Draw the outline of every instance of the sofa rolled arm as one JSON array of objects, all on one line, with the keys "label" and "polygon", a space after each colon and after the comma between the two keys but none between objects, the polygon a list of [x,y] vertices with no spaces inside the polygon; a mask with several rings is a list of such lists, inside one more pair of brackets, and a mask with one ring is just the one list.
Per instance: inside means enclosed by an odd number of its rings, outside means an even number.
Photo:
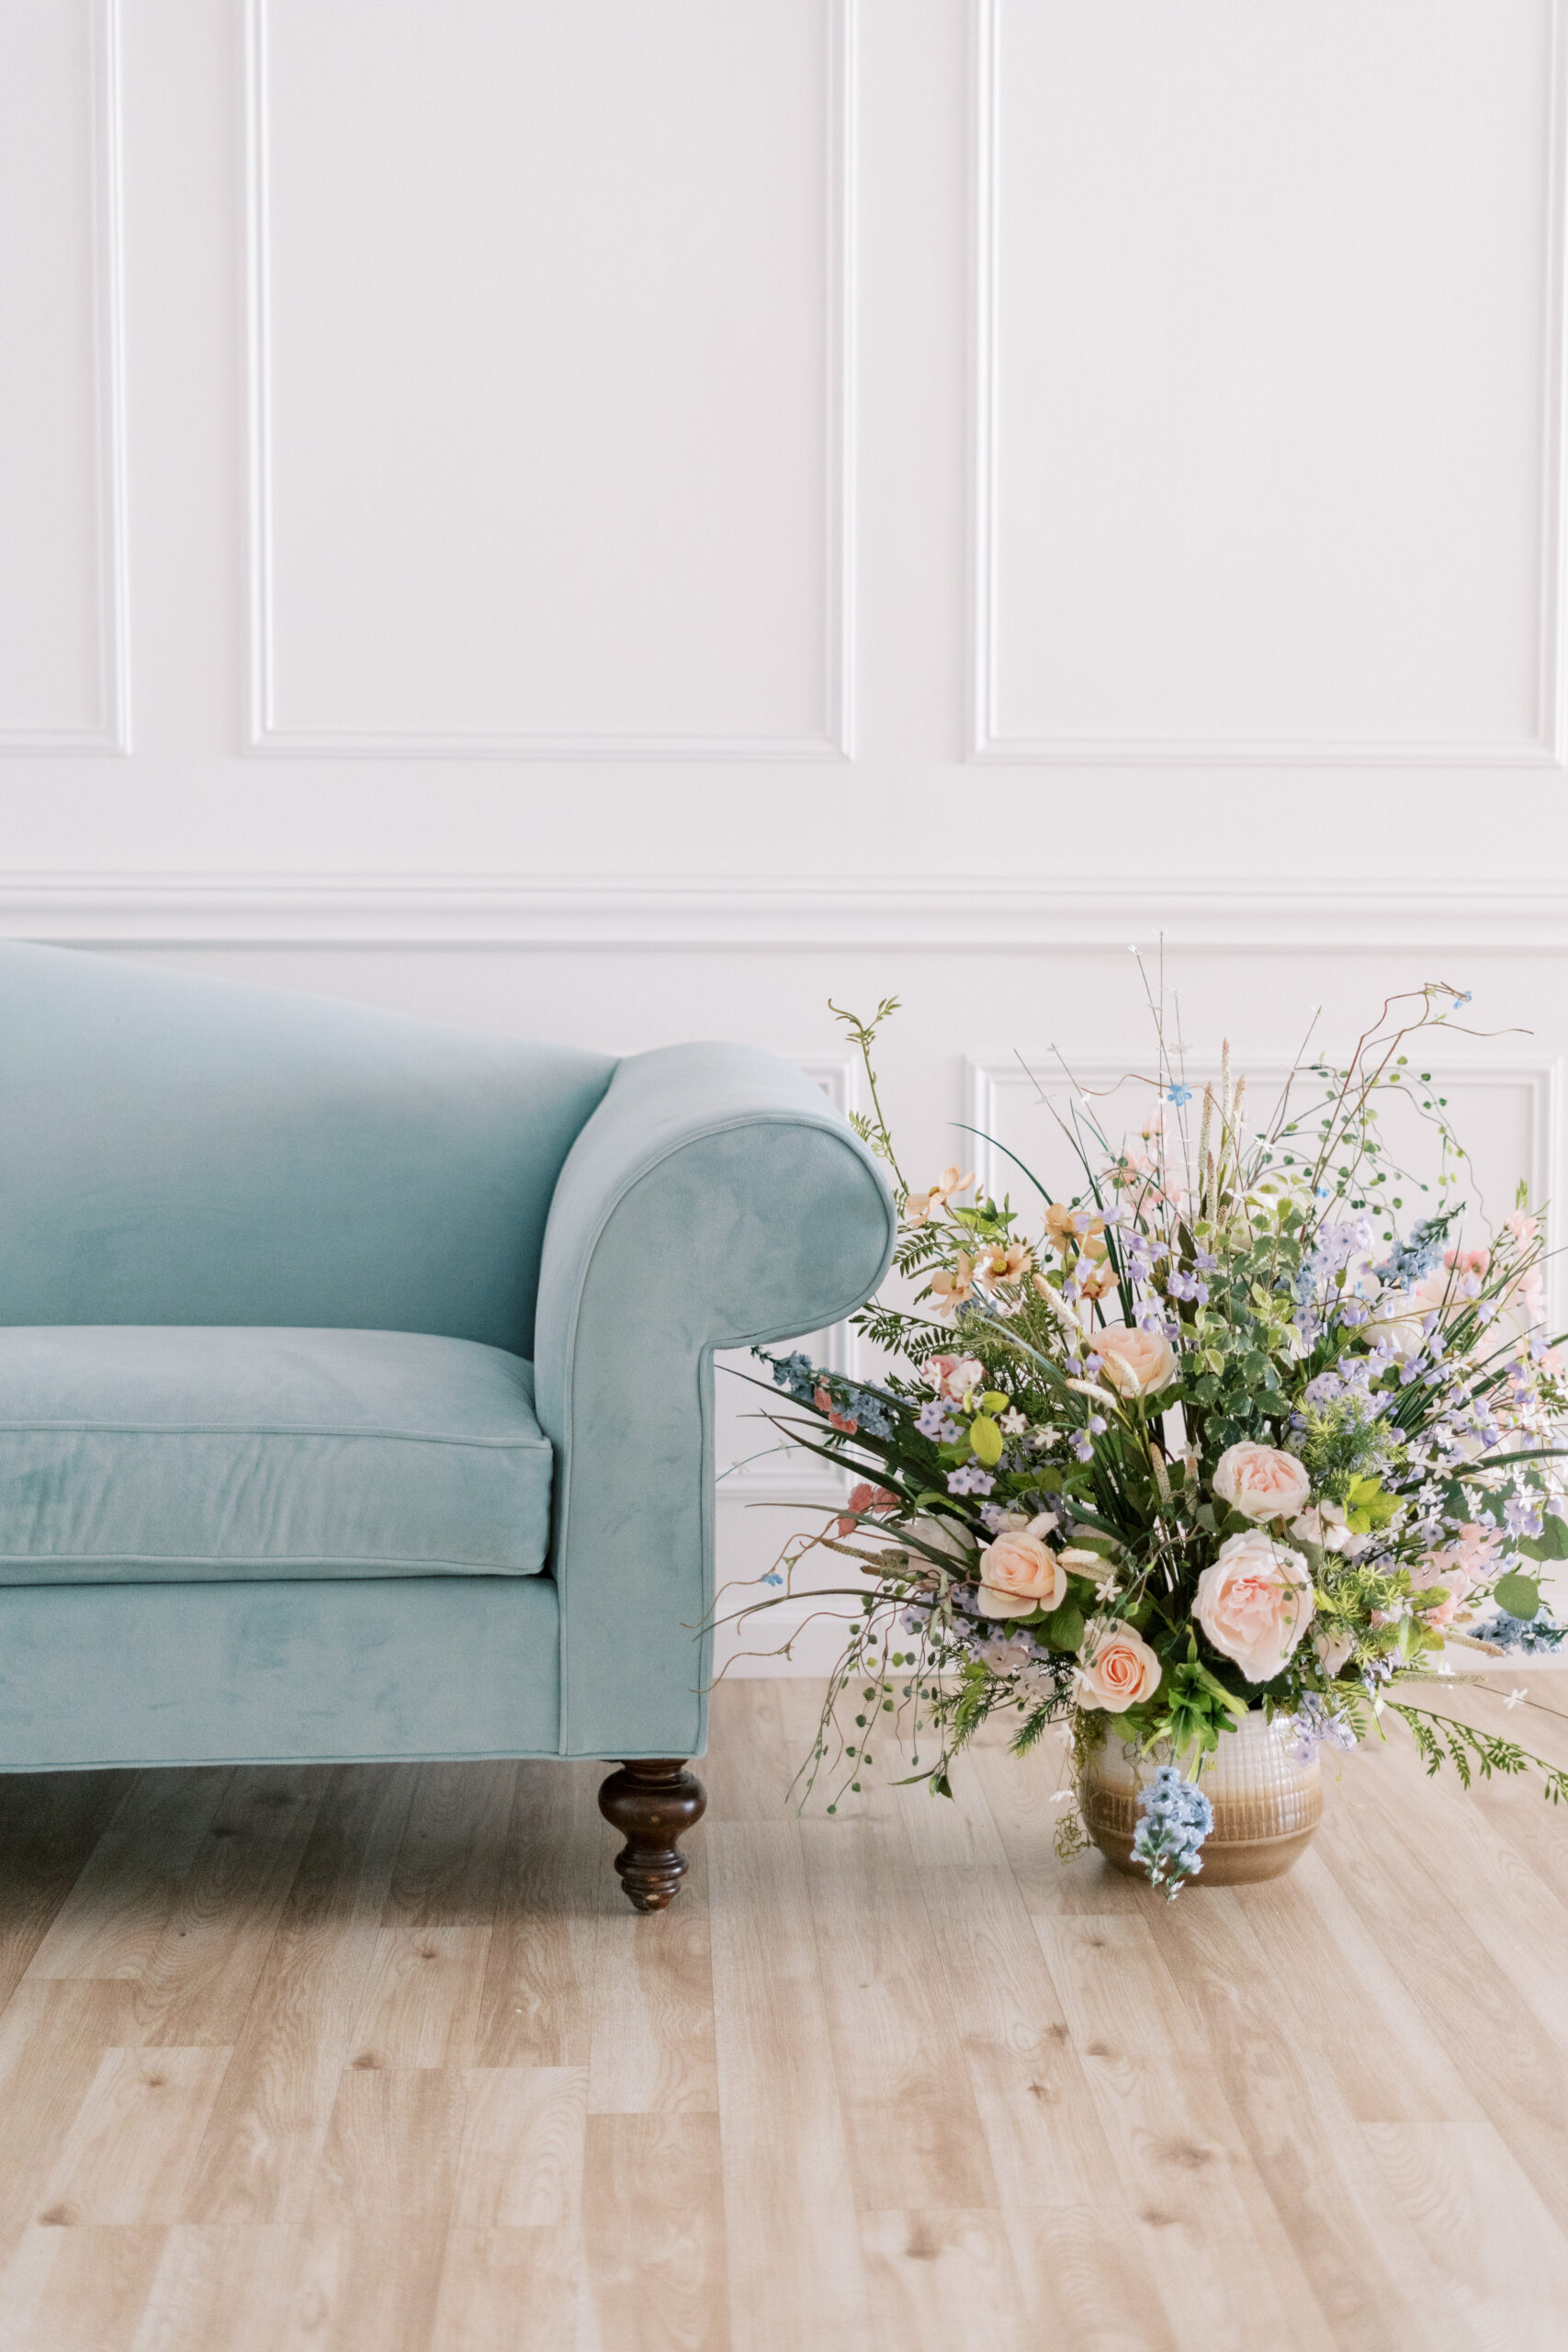
[{"label": "sofa rolled arm", "polygon": [[837,1322],[873,1292],[889,1261],[897,1227],[892,1203],[873,1157],[808,1078],[771,1054],[712,1043],[659,1049],[624,1060],[568,1157],[556,1188],[545,1237],[536,1340],[536,1411],[556,1454],[552,1568],[560,1592],[562,1755],[602,1757],[693,1757],[704,1749],[711,1641],[696,1635],[711,1607],[714,1587],[713,1351],[791,1338]]}]

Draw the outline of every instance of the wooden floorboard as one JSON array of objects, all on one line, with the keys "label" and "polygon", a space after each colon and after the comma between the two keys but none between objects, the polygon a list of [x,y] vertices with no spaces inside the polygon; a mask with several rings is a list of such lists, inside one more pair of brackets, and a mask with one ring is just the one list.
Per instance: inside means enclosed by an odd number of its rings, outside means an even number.
[{"label": "wooden floorboard", "polygon": [[[522,1764],[25,1776],[0,1782],[0,2352],[1558,2352],[1568,2340],[1568,1814],[1512,1781],[1464,1794],[1425,1777],[1402,1728],[1337,1772],[1316,1843],[1290,1877],[1258,1889],[1194,1888],[1172,1906],[1089,1858],[1056,1861],[1060,1743],[1021,1763],[992,1736],[959,1769],[956,1804],[883,1786],[840,1820],[795,1814],[786,1785],[810,1739],[817,1690],[794,1680],[727,1684],[716,1694],[709,1809],[677,1907],[645,1919],[625,1906],[594,1800],[600,1767]],[[1432,1697],[1568,1763],[1568,1718],[1542,1680],[1525,1712],[1472,1688]]]}]

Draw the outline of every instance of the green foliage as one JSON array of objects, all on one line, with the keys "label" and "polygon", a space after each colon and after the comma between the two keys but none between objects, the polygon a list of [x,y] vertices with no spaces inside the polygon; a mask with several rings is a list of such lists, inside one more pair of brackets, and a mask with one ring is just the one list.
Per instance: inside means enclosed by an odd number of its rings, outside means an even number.
[{"label": "green foliage", "polygon": [[1527,1751],[1513,1742],[1427,1709],[1390,1701],[1386,1708],[1405,1721],[1430,1778],[1447,1762],[1453,1766],[1465,1790],[1472,1786],[1473,1778],[1517,1777],[1533,1769],[1542,1774],[1545,1794],[1553,1804],[1568,1800],[1568,1772]]},{"label": "green foliage", "polygon": [[987,1468],[993,1468],[1000,1459],[1004,1449],[1004,1440],[998,1420],[982,1413],[971,1422],[969,1429],[969,1442],[976,1458]]},{"label": "green foliage", "polygon": [[1358,1476],[1350,1478],[1343,1499],[1347,1524],[1354,1532],[1364,1533],[1385,1528],[1394,1520],[1403,1507],[1400,1497],[1385,1491],[1379,1476]]},{"label": "green foliage", "polygon": [[1535,1618],[1540,1606],[1540,1590],[1539,1579],[1516,1572],[1505,1575],[1495,1587],[1495,1597],[1499,1607],[1512,1616],[1528,1621]]},{"label": "green foliage", "polygon": [[1520,1553],[1540,1564],[1568,1560],[1568,1521],[1555,1512],[1547,1512],[1543,1520],[1542,1537],[1518,1539],[1517,1548]]},{"label": "green foliage", "polygon": [[1357,1398],[1341,1398],[1325,1405],[1303,1404],[1298,1408],[1304,1425],[1292,1445],[1313,1478],[1314,1487],[1329,1498],[1347,1506],[1354,1487],[1378,1488],[1380,1482],[1376,1474],[1388,1461],[1391,1443],[1388,1428],[1382,1418],[1370,1416]]},{"label": "green foliage", "polygon": [[1195,1642],[1190,1658],[1168,1670],[1160,1695],[1165,1721],[1160,1730],[1168,1731],[1179,1756],[1215,1750],[1222,1734],[1233,1728],[1247,1712],[1247,1702],[1234,1695],[1197,1657]]}]

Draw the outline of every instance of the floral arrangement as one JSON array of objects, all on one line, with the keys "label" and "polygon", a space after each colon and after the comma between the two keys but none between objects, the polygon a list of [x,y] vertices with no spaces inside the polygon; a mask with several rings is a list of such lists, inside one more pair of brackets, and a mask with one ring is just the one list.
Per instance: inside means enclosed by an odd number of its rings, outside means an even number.
[{"label": "floral arrangement", "polygon": [[[1082,1182],[1062,1200],[1017,1163],[1038,1199],[1028,1213],[984,1195],[956,1165],[921,1192],[906,1183],[881,1108],[872,1048],[896,999],[865,1023],[840,1012],[864,1059],[873,1108],[858,1127],[888,1166],[901,1220],[895,1266],[909,1305],[871,1304],[858,1320],[887,1367],[877,1380],[847,1380],[798,1353],[765,1360],[797,1413],[769,1413],[783,1437],[849,1469],[859,1481],[827,1530],[794,1537],[750,1611],[785,1598],[806,1556],[824,1546],[851,1559],[863,1577],[806,1781],[828,1770],[855,1791],[886,1735],[909,1749],[910,1776],[949,1795],[951,1761],[990,1715],[1005,1713],[1020,1754],[1065,1721],[1077,1768],[1111,1730],[1164,1761],[1145,1791],[1133,1855],[1168,1894],[1198,1871],[1211,1818],[1201,1764],[1253,1710],[1285,1719],[1299,1755],[1357,1744],[1391,1711],[1407,1723],[1430,1770],[1517,1772],[1535,1761],[1515,1744],[1393,1695],[1459,1639],[1496,1653],[1562,1640],[1539,1592],[1539,1565],[1568,1556],[1552,1440],[1568,1402],[1568,1350],[1543,1332],[1542,1223],[1523,1192],[1485,1248],[1459,1246],[1463,1152],[1426,1069],[1425,1033],[1450,1026],[1467,998],[1437,984],[1389,1002],[1343,1065],[1299,1058],[1277,1102],[1254,1127],[1228,1063],[1197,1100],[1155,996],[1156,1068],[1134,1085],[1148,1106],[1134,1136],[1113,1134],[1104,1101],[1079,1093],[1064,1125]],[[1406,1178],[1384,1145],[1380,1111],[1397,1093],[1431,1123],[1441,1165],[1430,1210],[1400,1229]],[[1086,1841],[1069,1793],[1056,1844],[1067,1855]],[[1540,1764],[1552,1799],[1568,1796],[1568,1778]]]}]

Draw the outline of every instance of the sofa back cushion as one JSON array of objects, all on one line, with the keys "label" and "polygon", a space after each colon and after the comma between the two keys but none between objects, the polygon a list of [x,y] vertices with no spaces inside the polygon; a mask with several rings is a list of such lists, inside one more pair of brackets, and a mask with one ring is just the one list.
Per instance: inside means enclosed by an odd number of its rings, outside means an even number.
[{"label": "sofa back cushion", "polygon": [[416,1331],[466,1339],[531,1356],[540,1250],[556,1178],[573,1140],[602,1098],[615,1066],[610,1057],[445,1026],[331,1001],[162,972],[89,954],[25,946],[0,946],[0,1324],[265,1325]]}]

